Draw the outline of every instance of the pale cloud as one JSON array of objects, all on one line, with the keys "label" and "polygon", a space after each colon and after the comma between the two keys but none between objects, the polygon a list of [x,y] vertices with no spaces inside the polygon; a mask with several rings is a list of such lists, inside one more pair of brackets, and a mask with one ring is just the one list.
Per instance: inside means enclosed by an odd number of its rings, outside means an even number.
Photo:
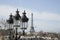
[{"label": "pale cloud", "polygon": [[38,19],[50,20],[60,21],[60,14],[54,13],[42,12],[43,13],[38,13],[34,14],[34,17]]},{"label": "pale cloud", "polygon": [[15,12],[17,9],[18,8],[20,12],[21,17],[22,16],[22,12],[25,10],[26,10],[27,16],[28,18],[29,16],[29,22],[30,24],[31,17],[31,13],[35,14],[33,15],[34,19],[34,26],[36,26],[35,30],[36,28],[36,30],[39,29],[38,31],[43,30],[44,31],[48,31],[46,30],[51,31],[57,32],[58,31],[59,31],[60,26],[59,28],[60,24],[59,26],[60,22],[59,24],[60,20],[60,14],[55,13],[43,12],[32,11],[31,9],[21,8],[23,7],[17,7],[6,5],[0,5],[0,19],[2,17],[3,19],[3,17],[7,19],[8,19],[8,17],[10,14],[11,12],[14,16],[15,14]]},{"label": "pale cloud", "polygon": [[17,7],[19,9],[21,15],[23,11],[26,10],[27,16],[29,16],[30,18],[32,12],[34,14],[34,18],[38,19],[42,19],[51,20],[55,20],[59,21],[60,19],[60,14],[55,13],[43,12],[32,11],[31,9],[27,9],[18,7],[11,6],[5,5],[0,5],[0,15],[5,15],[5,17],[7,13],[7,16],[10,15],[11,12],[14,16],[16,9],[17,11]]}]

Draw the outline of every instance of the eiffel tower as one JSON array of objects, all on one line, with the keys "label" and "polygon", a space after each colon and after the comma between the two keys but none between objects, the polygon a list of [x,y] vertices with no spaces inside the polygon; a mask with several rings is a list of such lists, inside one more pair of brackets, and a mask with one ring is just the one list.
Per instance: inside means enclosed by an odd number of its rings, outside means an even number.
[{"label": "eiffel tower", "polygon": [[30,30],[30,34],[33,35],[35,31],[33,25],[33,13],[31,13],[31,25]]}]

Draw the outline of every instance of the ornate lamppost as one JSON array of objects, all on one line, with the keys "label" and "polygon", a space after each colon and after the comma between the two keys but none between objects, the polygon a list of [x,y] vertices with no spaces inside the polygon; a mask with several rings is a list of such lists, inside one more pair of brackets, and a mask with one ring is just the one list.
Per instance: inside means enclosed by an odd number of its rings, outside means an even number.
[{"label": "ornate lamppost", "polygon": [[16,35],[15,40],[18,40],[19,37],[17,37],[18,33],[17,34],[18,27],[20,27],[19,23],[21,18],[21,15],[20,17],[19,12],[17,8],[16,15],[14,17],[14,25],[15,23],[14,27],[16,27]]},{"label": "ornate lamppost", "polygon": [[12,40],[11,37],[11,31],[12,27],[11,29],[13,22],[14,24],[13,28],[14,26],[16,29],[15,34],[17,35],[14,35],[15,39],[13,40],[17,40],[21,37],[19,36],[18,38],[18,31],[17,33],[18,27],[22,27],[21,28],[23,32],[23,35],[25,35],[25,30],[27,29],[28,25],[28,20],[29,20],[26,15],[26,12],[24,10],[22,17],[19,15],[19,12],[17,8],[16,15],[14,16],[12,16],[12,13],[7,21],[8,25],[9,23],[9,28],[10,32],[9,35],[9,39]]},{"label": "ornate lamppost", "polygon": [[22,24],[21,28],[23,32],[23,37],[25,34],[25,30],[27,29],[28,25],[28,20],[29,20],[26,15],[26,12],[24,11],[22,16],[21,19],[21,26]]},{"label": "ornate lamppost", "polygon": [[9,23],[9,40],[12,40],[11,36],[12,26],[13,22],[14,23],[12,16],[12,14],[11,14],[8,20],[7,21],[8,25]]}]

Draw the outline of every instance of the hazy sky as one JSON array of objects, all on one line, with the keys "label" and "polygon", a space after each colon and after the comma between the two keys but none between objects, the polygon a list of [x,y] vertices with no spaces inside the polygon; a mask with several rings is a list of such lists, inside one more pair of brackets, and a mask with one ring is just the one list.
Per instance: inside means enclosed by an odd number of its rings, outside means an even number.
[{"label": "hazy sky", "polygon": [[[34,26],[36,31],[41,31],[41,30],[45,31],[54,32],[60,32],[59,30],[60,28],[60,0],[0,0],[0,18],[4,18],[5,19],[6,18],[7,20],[9,15],[12,11],[13,16],[14,15],[17,8],[19,9],[21,15],[23,11],[26,10],[27,16],[28,17],[30,18],[31,17],[31,13],[35,14],[34,15],[33,18],[34,16]],[[29,21],[30,23],[30,20]]]}]

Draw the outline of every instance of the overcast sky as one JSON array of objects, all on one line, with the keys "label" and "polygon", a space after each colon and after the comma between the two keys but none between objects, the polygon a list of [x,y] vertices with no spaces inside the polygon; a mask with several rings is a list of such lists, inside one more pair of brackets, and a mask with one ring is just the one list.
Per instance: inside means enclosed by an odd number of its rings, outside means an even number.
[{"label": "overcast sky", "polygon": [[[34,15],[33,18],[34,16],[34,27],[36,31],[41,31],[42,29],[42,31],[55,32],[60,32],[59,29],[60,31],[60,0],[0,0],[0,18],[8,19],[10,17],[8,17],[10,14],[11,12],[14,16],[16,13],[15,12],[17,9],[18,8],[20,12],[20,15],[22,15],[22,13],[25,9],[26,10],[27,16],[29,19],[29,23],[30,25],[30,18],[31,20],[30,16],[31,18],[31,13],[35,14]],[[30,27],[31,26],[29,26],[29,27]]]}]

